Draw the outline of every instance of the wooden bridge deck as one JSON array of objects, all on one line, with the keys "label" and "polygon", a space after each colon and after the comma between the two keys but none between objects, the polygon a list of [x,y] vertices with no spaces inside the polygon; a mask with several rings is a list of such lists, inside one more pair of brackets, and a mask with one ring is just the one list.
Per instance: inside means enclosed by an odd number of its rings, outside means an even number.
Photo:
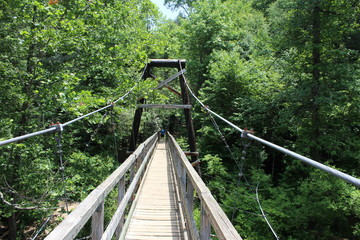
[{"label": "wooden bridge deck", "polygon": [[144,178],[141,184],[134,203],[136,205],[131,217],[125,239],[131,240],[140,239],[144,240],[159,239],[188,239],[181,210],[179,196],[177,192],[177,184],[174,175],[174,171],[171,163],[166,153],[164,142],[160,142],[158,145],[153,157],[145,173]]}]

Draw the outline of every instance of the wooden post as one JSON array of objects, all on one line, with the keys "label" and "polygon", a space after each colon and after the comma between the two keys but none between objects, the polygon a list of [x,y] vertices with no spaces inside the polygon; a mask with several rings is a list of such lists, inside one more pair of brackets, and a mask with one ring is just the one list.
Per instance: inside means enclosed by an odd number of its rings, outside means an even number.
[{"label": "wooden post", "polygon": [[[136,165],[136,173],[140,167],[142,163],[143,158],[143,154],[141,153],[137,158],[135,163]],[[146,149],[143,150],[148,151]]]},{"label": "wooden post", "polygon": [[136,168],[135,170],[136,158],[135,161],[131,166],[130,169],[130,180],[129,178],[130,183],[130,185],[133,180],[135,174]]},{"label": "wooden post", "polygon": [[180,177],[181,183],[183,187],[184,191],[184,194],[186,194],[186,171],[185,167],[181,164],[180,165],[180,175],[181,173]]},{"label": "wooden post", "polygon": [[98,207],[92,216],[91,231],[92,231],[91,235],[91,239],[96,240],[100,240],[103,234],[104,226],[104,200]]},{"label": "wooden post", "polygon": [[191,214],[193,215],[193,209],[194,193],[194,188],[192,183],[190,179],[188,177],[187,179],[187,191],[186,195],[188,207]]},{"label": "wooden post", "polygon": [[200,236],[200,240],[210,240],[211,230],[211,225],[210,218],[207,216],[204,204],[202,202],[201,205],[201,220]]},{"label": "wooden post", "polygon": [[182,165],[180,161],[178,160],[179,158],[180,157],[175,155],[176,165],[177,163],[177,169],[176,169],[178,173],[179,179],[182,175]]},{"label": "wooden post", "polygon": [[[136,150],[134,154],[128,157],[123,164],[118,167],[110,176],[87,196],[74,211],[46,237],[47,240],[74,239],[74,238],[92,216],[92,231],[92,239],[100,239],[93,236],[97,228],[101,230],[97,230],[99,236],[106,237],[106,230],[103,234],[102,227],[97,224],[104,226],[103,220],[104,204],[105,199],[115,186],[119,183],[122,178],[126,179],[129,168],[134,165],[136,156],[143,151],[143,145]],[[138,183],[139,176],[134,176],[134,180],[133,184],[130,184],[128,192],[131,192],[125,196],[120,205],[117,211],[117,215],[110,220],[114,223],[111,226],[111,237],[115,232],[123,215],[124,210],[130,199],[130,195],[133,194],[136,183]],[[151,149],[145,159],[146,162],[151,156],[150,152],[152,152],[156,145],[157,136],[154,134],[143,143],[148,149],[150,145]]]},{"label": "wooden post", "polygon": [[[188,137],[188,142],[190,147],[190,151],[193,152],[197,152],[196,143],[195,132],[193,124],[191,110],[189,109],[184,109],[184,113],[186,122]],[[191,105],[190,99],[189,96],[183,75],[180,75],[179,78],[181,90],[183,104],[187,105]],[[192,161],[196,161],[197,160],[197,156],[193,156],[191,157]],[[179,72],[180,70],[180,65],[178,68]]]},{"label": "wooden post", "polygon": [[[132,126],[132,130],[130,140],[128,151],[135,151],[136,147],[139,130],[143,108],[137,108],[134,118]],[[144,104],[145,100],[145,98],[141,98],[139,101],[140,104]]]},{"label": "wooden post", "polygon": [[[119,182],[118,185],[118,194],[117,201],[118,205],[120,204],[125,195],[125,177],[122,177]],[[119,239],[120,236],[123,228],[124,222],[124,217],[122,217],[119,223],[119,224],[116,229],[116,239]]]},{"label": "wooden post", "polygon": [[[213,229],[219,239],[225,239],[240,240],[242,239],[211,193],[193,167],[178,144],[172,136],[168,133],[167,137],[168,145],[172,154],[176,160],[181,162],[182,165],[186,170],[187,181],[191,181],[192,185],[201,201],[201,221],[200,226],[201,234],[201,238],[197,232],[193,217],[191,217],[186,198],[182,194],[186,191],[186,195],[190,195],[191,192],[188,189],[192,187],[187,184],[187,190],[180,190],[181,200],[185,209],[184,211],[189,231],[193,229],[191,233],[194,239],[210,239],[211,230]],[[183,187],[180,180],[180,174],[176,176],[177,178],[178,186]],[[175,171],[178,173],[181,171]]]},{"label": "wooden post", "polygon": [[[142,78],[145,79],[148,77],[153,77],[151,73],[151,68],[156,67],[178,68],[178,73],[177,73],[161,83],[154,89],[159,89],[177,77],[179,77],[179,82],[180,82],[182,102],[187,107],[184,109],[184,113],[187,127],[188,141],[190,148],[190,152],[197,152],[196,145],[195,131],[193,124],[191,110],[187,108],[191,107],[191,103],[183,75],[186,71],[185,67],[186,61],[181,59],[151,59],[150,63],[146,65]],[[129,147],[128,151],[130,152],[135,151],[138,134],[142,112],[142,108],[139,107],[136,111],[134,119],[133,124]],[[198,156],[191,156],[193,162],[197,160]],[[174,106],[166,105],[168,106],[163,105],[164,108],[174,108]],[[140,103],[143,104],[145,100],[140,98]],[[143,105],[143,107],[152,107],[148,103],[147,105]],[[201,168],[198,168],[199,173]],[[161,105],[156,105],[157,107]],[[152,105],[153,108],[155,105]],[[178,107],[182,105],[176,106]]]}]

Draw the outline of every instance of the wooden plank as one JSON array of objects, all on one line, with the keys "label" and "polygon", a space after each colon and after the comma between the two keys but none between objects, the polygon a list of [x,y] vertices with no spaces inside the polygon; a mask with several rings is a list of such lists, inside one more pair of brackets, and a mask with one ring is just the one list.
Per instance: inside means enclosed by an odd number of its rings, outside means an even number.
[{"label": "wooden plank", "polygon": [[179,200],[176,196],[176,190],[174,184],[174,177],[171,168],[171,164],[166,156],[166,151],[163,143],[160,142],[152,160],[149,164],[148,169],[143,178],[144,178],[137,194],[135,209],[130,217],[129,226],[124,239],[145,239],[157,237],[157,238],[170,239],[184,239],[180,237],[185,234],[182,225],[178,204]]},{"label": "wooden plank", "polygon": [[186,69],[184,69],[171,76],[165,80],[159,83],[157,87],[154,88],[154,90],[155,90],[159,89],[163,87],[181,75],[185,73],[186,73]]},{"label": "wooden plank", "polygon": [[101,184],[88,195],[70,215],[53,230],[45,239],[48,240],[74,239],[78,233],[89,219],[98,207],[105,199],[108,194],[125,174],[127,171],[133,164],[135,160],[135,155],[140,154],[143,150],[145,146],[149,145],[154,144],[157,139],[157,134],[155,134],[150,137],[141,145],[136,149],[134,153],[127,158],[125,162],[121,165]]},{"label": "wooden plank", "polygon": [[[184,112],[187,130],[188,136],[188,141],[189,147],[191,152],[197,152],[196,141],[195,132],[192,118],[192,114],[190,109],[184,109]],[[182,102],[184,104],[191,104],[190,98],[187,87],[186,86],[186,81],[184,76],[180,74],[179,78],[180,88],[181,86]],[[197,160],[197,156],[191,156],[192,161],[196,161]],[[179,64],[178,69],[178,70],[182,70],[182,66],[181,68]]]},{"label": "wooden plank", "polygon": [[139,108],[155,108],[172,109],[190,109],[193,107],[190,105],[177,105],[161,104],[144,104],[136,106]]},{"label": "wooden plank", "polygon": [[[118,206],[120,205],[125,195],[125,177],[122,177],[119,182],[118,185],[118,199],[117,197]],[[124,225],[124,215],[120,220],[120,221],[116,229],[115,236],[116,234],[116,239],[120,239],[119,238]]]},{"label": "wooden plank", "polygon": [[134,236],[129,236],[128,240],[135,240],[133,239],[140,240],[157,240],[161,239],[172,240],[182,240],[182,238],[178,236],[158,236],[154,235],[152,236],[136,235]]},{"label": "wooden plank", "polygon": [[242,239],[228,218],[212,195],[210,191],[192,166],[181,149],[178,144],[173,137],[169,133],[168,137],[169,147],[172,148],[171,151],[175,157],[178,157],[181,162],[181,164],[185,166],[187,173],[188,179],[190,179],[200,199],[204,205],[204,209],[206,209],[206,213],[211,221],[211,224],[215,231],[218,237],[222,239],[234,239],[240,240]]},{"label": "wooden plank", "polygon": [[211,225],[210,220],[207,215],[204,204],[201,204],[201,218],[200,222],[201,226],[200,233],[200,240],[210,240],[211,229]]},{"label": "wooden plank", "polygon": [[187,60],[181,59],[150,59],[150,62],[148,64],[149,67],[170,67],[177,68],[179,65],[179,63],[183,66],[181,67],[185,67],[186,61]]},{"label": "wooden plank", "polygon": [[91,239],[96,240],[100,240],[101,237],[103,233],[104,225],[104,200],[98,207],[94,213],[92,217],[91,230]]},{"label": "wooden plank", "polygon": [[[186,222],[186,226],[187,230],[189,233],[189,239],[193,239],[194,240],[199,239],[199,234],[196,228],[196,224],[193,217],[193,211],[192,213],[193,207],[189,206],[187,201],[186,198],[184,185],[180,184],[181,181],[180,176],[181,175],[180,168],[180,161],[176,161],[175,157],[171,157],[172,163],[172,165],[174,169],[176,182],[177,182],[178,190],[181,199],[183,211],[185,216]],[[168,152],[175,150],[170,148]],[[173,156],[175,154],[171,153],[168,155]]]},{"label": "wooden plank", "polygon": [[172,92],[178,96],[181,97],[181,93],[176,90],[168,85],[164,85],[164,87],[168,89],[168,90]]},{"label": "wooden plank", "polygon": [[187,186],[186,197],[189,209],[190,212],[193,213],[193,209],[194,193],[194,188],[192,182],[187,177]]},{"label": "wooden plank", "polygon": [[101,240],[108,240],[112,239],[112,237],[120,221],[123,217],[126,207],[134,192],[139,182],[139,180],[142,174],[145,169],[147,163],[151,157],[156,144],[154,144],[150,150],[145,157],[141,165],[129,187],[124,197],[118,207],[116,211],[106,229],[102,236]]},{"label": "wooden plank", "polygon": [[186,151],[183,153],[187,156],[199,156],[199,152],[186,152]]},{"label": "wooden plank", "polygon": [[199,165],[201,162],[201,160],[199,159],[193,162],[191,162],[191,164],[193,167]]}]

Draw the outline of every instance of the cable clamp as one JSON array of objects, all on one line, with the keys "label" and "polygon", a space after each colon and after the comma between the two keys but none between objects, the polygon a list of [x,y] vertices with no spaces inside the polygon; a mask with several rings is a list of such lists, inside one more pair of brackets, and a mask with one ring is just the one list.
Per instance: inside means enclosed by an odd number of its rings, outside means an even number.
[{"label": "cable clamp", "polygon": [[253,129],[248,130],[248,128],[244,128],[242,133],[241,136],[243,138],[248,138],[248,134],[250,134],[254,135],[254,133],[255,133]]},{"label": "cable clamp", "polygon": [[210,109],[208,105],[204,105],[203,108],[202,108],[204,112],[210,115]]},{"label": "cable clamp", "polygon": [[51,123],[51,127],[55,127],[56,128],[56,132],[61,132],[65,129],[63,129],[63,125],[59,122],[55,123],[57,124]]}]

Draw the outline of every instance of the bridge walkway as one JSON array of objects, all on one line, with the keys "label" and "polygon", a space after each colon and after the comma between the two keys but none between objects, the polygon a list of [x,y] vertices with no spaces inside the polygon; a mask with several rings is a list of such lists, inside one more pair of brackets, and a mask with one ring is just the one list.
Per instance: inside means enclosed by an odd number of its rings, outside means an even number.
[{"label": "bridge walkway", "polygon": [[129,223],[125,238],[125,239],[130,240],[140,239],[144,240],[161,239],[172,239],[177,240],[184,239],[188,239],[186,229],[184,225],[183,214],[182,214],[176,179],[174,175],[174,170],[170,158],[167,157],[164,141],[160,141],[157,147],[141,182],[137,195],[133,204],[134,209],[129,219]]},{"label": "bridge walkway", "polygon": [[[94,240],[110,240],[114,239],[141,240],[165,239],[182,240],[210,240],[212,235],[219,239],[240,240],[242,239],[189,161],[174,138],[168,133],[166,140],[166,147],[162,138],[159,142],[159,137],[156,132],[144,142],[103,182],[88,195],[70,215],[66,218],[47,236],[45,240],[68,240],[75,239],[87,222],[91,219],[90,237]],[[117,188],[117,195],[118,206],[109,223],[104,222],[106,200],[111,198],[110,192]],[[194,207],[199,207],[200,213],[198,226],[194,218]]]}]

